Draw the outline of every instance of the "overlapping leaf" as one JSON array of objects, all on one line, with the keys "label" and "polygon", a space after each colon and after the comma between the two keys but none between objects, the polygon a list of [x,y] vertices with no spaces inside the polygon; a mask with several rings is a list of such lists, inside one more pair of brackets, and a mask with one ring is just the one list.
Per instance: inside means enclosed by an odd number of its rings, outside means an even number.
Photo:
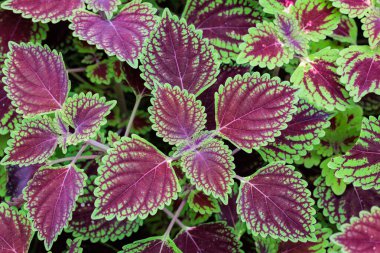
[{"label": "overlapping leaf", "polygon": [[373,92],[380,96],[380,78],[378,74],[380,70],[380,49],[372,49],[367,46],[352,46],[345,49],[340,52],[341,58],[337,59],[337,64],[339,67],[337,71],[341,76],[340,80],[345,86],[353,98],[354,102],[359,102],[364,95]]},{"label": "overlapping leaf", "polygon": [[238,212],[241,216],[242,220],[246,222],[253,235],[269,236],[283,240],[298,241],[304,242],[313,238],[314,226],[315,220],[313,217],[315,211],[312,207],[314,203],[310,196],[310,192],[306,187],[308,183],[301,179],[301,174],[295,171],[294,167],[286,165],[282,163],[273,163],[259,170],[251,176],[243,180],[241,185],[240,192],[237,202]]},{"label": "overlapping leaf", "polygon": [[214,212],[219,212],[220,210],[217,200],[210,196],[205,195],[202,191],[193,191],[189,194],[188,201],[189,207],[193,209],[193,210],[202,214],[210,214]]},{"label": "overlapping leaf", "polygon": [[296,0],[259,0],[259,3],[264,7],[264,11],[271,14],[275,14],[280,13],[286,10],[288,10],[295,4]]},{"label": "overlapping leaf", "polygon": [[364,189],[369,189],[373,188],[379,190],[380,188],[380,144],[380,121],[374,117],[370,116],[369,119],[363,118],[361,131],[359,140],[356,142],[355,146],[344,155],[333,158],[329,165],[329,167],[336,170],[335,175],[340,178],[343,178],[346,183],[353,183],[354,186],[360,186]]},{"label": "overlapping leaf", "polygon": [[145,239],[137,241],[136,241],[123,247],[123,250],[118,253],[181,253],[181,252],[177,247],[174,242],[170,239],[163,241],[161,237],[152,237]]},{"label": "overlapping leaf", "polygon": [[71,218],[75,206],[75,202],[82,192],[85,182],[87,176],[75,166],[70,164],[62,167],[46,167],[42,168],[34,175],[33,179],[29,182],[27,187],[24,192],[24,197],[26,201],[26,207],[29,213],[29,217],[33,220],[34,227],[38,232],[40,238],[44,239],[46,249],[50,249],[53,243]]},{"label": "overlapping leaf", "polygon": [[176,198],[180,188],[178,181],[169,162],[166,157],[151,144],[137,136],[133,134],[132,139],[126,138],[122,138],[120,142],[115,143],[114,148],[110,149],[107,154],[103,159],[103,163],[98,172],[100,176],[96,180],[97,187],[94,193],[97,198],[95,202],[95,209],[93,214],[93,218],[105,218],[109,220],[115,217],[119,220],[125,219],[134,220],[136,217],[145,218],[150,214],[155,214],[157,210],[162,208]]},{"label": "overlapping leaf", "polygon": [[138,59],[142,50],[142,45],[156,25],[155,9],[148,3],[143,3],[139,0],[135,0],[125,5],[125,7],[116,15],[110,20],[103,17],[102,16],[85,11],[77,11],[72,18],[70,28],[74,30],[74,35],[86,41],[90,44],[97,46],[97,48],[105,50],[106,53],[111,56],[116,55],[120,60],[125,61],[134,68],[136,68],[138,64]]},{"label": "overlapping leaf", "polygon": [[378,46],[380,42],[380,9],[376,8],[377,9],[370,10],[366,17],[362,19],[363,24],[364,36],[369,38],[369,45],[373,47]]},{"label": "overlapping leaf", "polygon": [[274,144],[271,143],[264,147],[260,148],[259,152],[264,158],[266,160],[270,162],[275,161],[284,161],[291,163],[301,157],[306,155],[308,150],[312,150],[315,144],[319,143],[319,138],[324,135],[323,129],[329,126],[329,122],[328,120],[329,114],[315,108],[301,99],[297,105],[298,111],[293,115],[293,119],[288,123],[288,127],[284,130],[282,132],[280,136],[276,138]]},{"label": "overlapping leaf", "polygon": [[220,135],[229,140],[237,146],[248,152],[254,148],[258,148],[265,145],[269,142],[273,142],[275,137],[280,136],[280,131],[286,128],[286,123],[291,120],[291,116],[297,109],[293,106],[297,101],[295,96],[296,90],[288,86],[288,83],[282,82],[277,78],[272,78],[267,74],[261,75],[257,72],[252,74],[239,75],[232,79],[228,79],[225,85],[220,87],[218,94],[216,94],[216,117],[217,129]]},{"label": "overlapping leaf", "polygon": [[173,86],[178,86],[182,89],[186,89],[191,93],[198,95],[216,81],[216,77],[218,73],[219,64],[213,51],[207,40],[202,39],[202,32],[195,30],[194,25],[187,25],[185,20],[173,15],[167,10],[165,10],[160,23],[151,36],[150,40],[145,44],[141,62],[142,77],[146,80],[146,85],[152,90],[156,84],[161,85],[168,83]]},{"label": "overlapping leaf", "polygon": [[342,42],[346,42],[352,44],[356,44],[358,32],[358,29],[355,20],[345,15],[340,15],[340,20],[337,27],[330,36],[334,39]]},{"label": "overlapping leaf", "polygon": [[153,123],[152,128],[156,131],[158,136],[163,137],[163,139],[171,145],[178,144],[190,139],[193,135],[197,134],[205,128],[206,118],[205,109],[199,100],[198,102],[193,94],[189,94],[186,90],[182,90],[177,86],[172,87],[171,85],[167,84],[163,86],[157,86],[153,94],[152,105],[148,110],[151,115],[150,119]]},{"label": "overlapping leaf", "polygon": [[122,4],[120,0],[85,0],[86,4],[87,2],[87,7],[92,10],[95,11],[105,12],[108,16],[112,16],[112,13],[117,10],[118,5]]},{"label": "overlapping leaf", "polygon": [[47,46],[43,47],[38,45],[21,43],[21,44],[11,43],[8,55],[8,59],[6,60],[3,80],[6,84],[5,89],[13,103],[17,108],[18,112],[27,117],[38,114],[51,112],[62,108],[62,105],[65,101],[69,88],[69,84],[68,75],[66,71],[62,57],[55,50],[51,51]]},{"label": "overlapping leaf", "polygon": [[347,186],[344,182],[343,179],[337,178],[335,175],[335,170],[329,168],[328,165],[332,158],[329,158],[325,160],[320,164],[320,168],[322,169],[322,173],[321,174],[324,179],[326,186],[330,187],[333,193],[337,195],[342,195],[345,191]]},{"label": "overlapping leaf", "polygon": [[331,0],[333,5],[338,8],[339,8],[340,12],[347,14],[352,18],[358,17],[360,18],[364,16],[371,8],[373,8],[372,4],[373,0]]},{"label": "overlapping leaf", "polygon": [[246,0],[223,1],[203,0],[188,0],[183,15],[189,24],[193,24],[195,28],[201,30],[204,38],[207,38],[217,51],[223,62],[230,62],[231,59],[235,60],[240,51],[239,49],[239,45],[242,41],[243,35],[247,34],[250,27],[254,27],[257,22],[262,19],[257,11],[257,2]]}]

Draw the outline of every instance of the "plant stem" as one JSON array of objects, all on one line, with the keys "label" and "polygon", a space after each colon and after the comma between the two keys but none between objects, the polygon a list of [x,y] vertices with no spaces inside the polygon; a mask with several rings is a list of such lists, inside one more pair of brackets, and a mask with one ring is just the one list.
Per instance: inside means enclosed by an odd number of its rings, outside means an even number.
[{"label": "plant stem", "polygon": [[187,197],[187,195],[182,201],[179,206],[177,210],[173,216],[171,221],[168,227],[163,236],[163,241],[165,241],[169,238],[170,234],[171,231],[179,216],[186,203]]},{"label": "plant stem", "polygon": [[113,246],[107,243],[103,243],[103,245],[112,250],[115,252],[119,252],[119,250]]},{"label": "plant stem", "polygon": [[238,148],[236,148],[232,151],[232,155],[234,155],[240,151],[242,149]]},{"label": "plant stem", "polygon": [[72,160],[70,163],[70,166],[75,165],[75,163],[76,163],[78,159],[88,146],[90,144],[83,144],[81,148],[76,155]]},{"label": "plant stem", "polygon": [[88,82],[75,72],[68,72],[79,81],[85,84],[89,83]]},{"label": "plant stem", "polygon": [[[72,161],[75,157],[66,157],[64,158],[63,158],[51,161],[52,162],[47,163],[47,166],[51,166],[56,164],[68,161]],[[77,160],[85,160],[94,159],[98,157],[100,155],[90,155],[86,156],[81,156],[77,157]]]},{"label": "plant stem", "polygon": [[141,94],[137,94],[139,95],[136,95],[136,99],[135,104],[129,119],[125,134],[125,135],[127,138],[129,134],[132,127],[133,123],[135,117],[139,106],[143,96]]},{"label": "plant stem", "polygon": [[[175,218],[175,221],[179,227],[180,227],[184,230],[186,230],[189,228],[185,225],[177,218],[176,220]],[[174,214],[166,208],[163,209],[163,210],[170,218],[174,219]]]},{"label": "plant stem", "polygon": [[86,142],[89,146],[90,145],[105,152],[110,148],[110,147],[95,140],[89,140]]},{"label": "plant stem", "polygon": [[237,175],[233,176],[240,181],[244,183],[248,181],[246,180],[242,177]]},{"label": "plant stem", "polygon": [[87,69],[84,67],[80,67],[78,68],[71,68],[67,69],[68,74],[69,73],[74,73],[83,72]]},{"label": "plant stem", "polygon": [[117,97],[118,106],[123,119],[126,117],[127,113],[126,106],[127,108],[126,103],[124,93],[122,89],[122,87],[120,83],[115,83],[113,87]]}]

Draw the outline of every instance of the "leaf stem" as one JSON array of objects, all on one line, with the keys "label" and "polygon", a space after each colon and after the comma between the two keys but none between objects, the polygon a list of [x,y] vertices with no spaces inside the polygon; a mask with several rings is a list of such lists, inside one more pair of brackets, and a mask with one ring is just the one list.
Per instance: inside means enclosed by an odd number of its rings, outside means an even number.
[{"label": "leaf stem", "polygon": [[238,175],[233,176],[240,181],[244,183],[248,181],[244,178]]},{"label": "leaf stem", "polygon": [[78,159],[85,150],[89,145],[90,144],[83,144],[81,148],[76,155],[72,160],[70,163],[70,166],[75,165],[75,163],[76,163]]},{"label": "leaf stem", "polygon": [[84,67],[80,67],[78,68],[71,68],[67,69],[68,74],[69,73],[74,73],[83,72],[87,69]]},{"label": "leaf stem", "polygon": [[85,84],[88,84],[88,82],[75,72],[68,72],[79,81]]},{"label": "leaf stem", "polygon": [[169,238],[170,234],[171,231],[179,216],[186,203],[187,199],[187,195],[182,201],[179,206],[172,218],[172,219],[163,236],[163,241],[165,241]]},{"label": "leaf stem", "polygon": [[110,147],[95,140],[88,140],[86,143],[89,145],[101,150],[105,152],[110,148]]},{"label": "leaf stem", "polygon": [[[185,225],[177,218],[176,220],[175,218],[175,223],[184,230],[187,230],[189,227]],[[174,219],[174,217],[175,217],[173,213],[166,208],[163,209],[163,210],[170,218]]]},{"label": "leaf stem", "polygon": [[[56,164],[68,161],[72,161],[75,157],[74,156],[72,157],[67,157],[51,161],[52,162],[47,163],[47,166],[51,166]],[[81,156],[77,157],[77,160],[85,160],[94,159],[98,157],[100,155],[90,155],[86,156]]]},{"label": "leaf stem", "polygon": [[238,148],[236,148],[232,151],[232,155],[234,155],[240,151],[242,149]]},{"label": "leaf stem", "polygon": [[122,89],[122,85],[119,83],[115,83],[113,86],[114,90],[116,94],[118,104],[122,118],[126,117],[127,113],[126,107],[126,102],[124,93]]},{"label": "leaf stem", "polygon": [[133,122],[135,118],[138,108],[143,97],[141,94],[137,94],[139,95],[136,95],[136,101],[133,109],[129,119],[125,134],[125,135],[127,138],[129,134],[133,124]]}]

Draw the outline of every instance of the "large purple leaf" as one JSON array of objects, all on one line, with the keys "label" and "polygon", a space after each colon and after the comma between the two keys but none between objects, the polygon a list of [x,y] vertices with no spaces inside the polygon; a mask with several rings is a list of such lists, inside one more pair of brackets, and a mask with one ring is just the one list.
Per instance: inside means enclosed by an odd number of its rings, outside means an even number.
[{"label": "large purple leaf", "polygon": [[316,187],[314,191],[314,196],[318,199],[317,203],[319,208],[323,209],[323,214],[329,218],[330,223],[335,224],[341,225],[348,222],[351,217],[358,216],[361,211],[366,210],[370,210],[374,206],[380,206],[380,192],[376,190],[364,190],[360,188],[350,185],[348,185],[345,191],[342,195],[337,195],[333,192],[331,188],[326,185],[324,178],[320,177],[314,183]]},{"label": "large purple leaf", "polygon": [[156,16],[154,15],[156,11],[150,3],[142,3],[138,0],[129,3],[114,17],[110,20],[96,14],[82,10],[75,12],[73,19],[72,17],[70,28],[74,30],[74,35],[86,41],[90,44],[98,46],[97,48],[105,50],[106,53],[111,56],[116,55],[120,60],[125,61],[134,68],[137,68],[138,63],[138,59],[142,50],[142,45],[156,25]]},{"label": "large purple leaf", "polygon": [[296,90],[288,86],[288,82],[281,82],[279,78],[271,78],[267,73],[261,76],[257,71],[256,73],[235,76],[234,79],[228,79],[225,85],[221,87],[216,95],[216,118],[217,130],[221,136],[229,140],[237,146],[248,152],[254,148],[258,148],[265,145],[269,142],[273,142],[275,137],[280,136],[280,131],[286,128],[286,123],[291,120],[291,114],[297,110],[294,105],[297,101],[295,96]]},{"label": "large purple leaf", "polygon": [[343,178],[345,183],[353,183],[354,186],[360,186],[364,189],[369,189],[373,188],[377,190],[380,190],[380,136],[380,120],[370,115],[369,119],[363,118],[361,131],[359,139],[356,143],[355,146],[344,155],[335,157],[332,160],[328,165],[331,168],[336,170],[335,175],[339,178]]},{"label": "large purple leaf", "polygon": [[366,17],[362,19],[363,24],[364,36],[369,38],[369,45],[373,47],[375,47],[379,45],[380,41],[380,9],[378,8],[371,10],[366,16]]},{"label": "large purple leaf", "polygon": [[124,137],[118,142],[114,144],[114,148],[110,149],[107,154],[103,159],[103,164],[99,167],[98,172],[100,176],[96,180],[97,187],[94,193],[97,198],[95,204],[96,207],[92,216],[97,219],[104,218],[110,220],[115,217],[119,220],[128,219],[133,220],[137,217],[144,219],[150,214],[154,215],[157,211],[170,203],[172,199],[176,199],[180,188],[177,178],[173,170],[167,157],[158,150],[152,144],[133,134],[132,139]]},{"label": "large purple leaf", "polygon": [[197,189],[202,190],[205,194],[213,196],[222,200],[222,202],[227,203],[228,195],[231,191],[231,186],[233,183],[233,177],[235,174],[233,170],[235,166],[234,167],[232,152],[223,142],[216,140],[211,140],[205,142],[196,150],[185,155],[182,159],[182,166],[188,178],[190,178],[191,183],[195,185]]},{"label": "large purple leaf", "polygon": [[153,94],[153,98],[151,101],[152,105],[148,110],[151,115],[150,119],[153,123],[152,128],[156,131],[158,136],[163,137],[163,140],[172,145],[181,143],[189,140],[193,135],[197,134],[205,128],[206,118],[205,109],[202,105],[201,102],[196,100],[195,95],[187,93],[187,90],[182,90],[177,86],[172,87],[171,85],[167,84],[163,86],[157,86]]},{"label": "large purple leaf", "polygon": [[347,14],[352,18],[358,17],[360,18],[364,16],[371,8],[375,8],[372,5],[373,0],[330,0],[332,1],[334,6],[340,9],[340,10],[343,14]]},{"label": "large purple leaf", "polygon": [[121,253],[181,253],[181,252],[177,247],[174,242],[170,239],[166,239],[164,242],[161,237],[151,237],[146,239],[145,239],[133,242],[133,243],[124,246],[122,251],[118,252]]},{"label": "large purple leaf", "polygon": [[260,6],[261,4],[264,8],[264,11],[271,14],[275,14],[280,13],[284,11],[285,12],[289,11],[289,10],[296,2],[296,0],[259,0]]},{"label": "large purple leaf", "polygon": [[346,88],[350,93],[353,98],[354,102],[359,102],[364,95],[373,92],[380,96],[380,77],[378,74],[380,71],[380,51],[377,49],[372,49],[367,46],[352,46],[345,49],[340,52],[341,57],[337,61],[338,68],[337,73],[341,75],[340,81],[344,84]]},{"label": "large purple leaf", "polygon": [[112,13],[117,10],[118,5],[122,4],[120,0],[85,0],[87,7],[88,8],[96,12],[101,11],[99,12],[103,12],[109,16],[112,16]]},{"label": "large purple leaf", "polygon": [[61,113],[63,121],[69,126],[73,128],[75,132],[68,136],[67,142],[70,144],[76,144],[80,142],[85,141],[91,138],[96,136],[101,126],[107,123],[106,117],[110,112],[115,105],[117,101],[109,101],[107,102],[105,97],[99,97],[99,94],[93,94],[89,92],[86,94],[84,93],[76,94],[72,97],[68,98],[62,109]]},{"label": "large purple leaf", "polygon": [[8,146],[5,151],[6,154],[1,161],[3,164],[24,165],[34,164],[43,162],[49,158],[54,152],[58,143],[58,132],[55,128],[55,124],[51,118],[46,116],[41,116],[36,118],[24,119],[11,134],[11,138],[8,142]]},{"label": "large purple leaf", "polygon": [[291,82],[297,87],[301,89],[300,96],[318,108],[322,108],[328,111],[341,110],[345,110],[348,103],[349,96],[343,85],[339,81],[339,77],[336,73],[336,61],[339,56],[339,50],[329,48],[329,47],[309,56],[306,60],[302,60],[300,64],[291,76]]},{"label": "large purple leaf", "polygon": [[11,10],[16,13],[21,13],[24,18],[31,18],[35,22],[41,22],[45,23],[50,22],[56,23],[63,20],[68,20],[72,16],[75,9],[83,8],[84,4],[82,0],[35,0],[31,1],[19,0],[7,0],[1,4],[1,8]]},{"label": "large purple leaf", "polygon": [[41,167],[41,164],[35,164],[37,165],[32,165],[21,167],[16,165],[12,166],[7,166],[8,181],[6,185],[7,191],[7,195],[11,197],[12,198],[16,198],[22,194],[23,190],[26,186],[29,181],[33,176],[37,170]]},{"label": "large purple leaf", "polygon": [[75,166],[70,164],[71,165],[59,167],[44,167],[38,170],[24,191],[24,197],[26,201],[26,208],[29,213],[29,217],[33,220],[34,228],[38,231],[39,237],[45,241],[45,247],[49,250],[56,239],[71,218],[77,198],[81,195],[85,182],[87,176]]},{"label": "large purple leaf", "polygon": [[195,30],[193,25],[188,26],[185,20],[173,15],[167,10],[165,10],[160,23],[147,42],[144,46],[144,50],[141,59],[141,64],[142,76],[146,81],[146,85],[152,90],[156,84],[161,85],[168,83],[173,86],[178,86],[189,91],[191,93],[198,95],[216,81],[216,77],[218,73],[219,63],[213,49],[207,40],[202,39],[202,32]]},{"label": "large purple leaf", "polygon": [[365,211],[361,212],[359,217],[355,217],[351,219],[349,223],[342,226],[342,232],[334,234],[331,239],[335,242],[339,244],[344,252],[351,253],[378,253],[380,246],[380,207],[372,207],[371,212]]},{"label": "large purple leaf", "polygon": [[239,49],[239,45],[242,41],[243,35],[247,34],[250,27],[254,27],[258,20],[262,20],[257,10],[258,4],[256,1],[246,0],[224,1],[204,0],[188,0],[183,15],[189,24],[193,24],[195,28],[201,30],[204,38],[207,38],[217,51],[222,61],[227,63],[233,60],[235,60],[240,51]]},{"label": "large purple leaf", "polygon": [[342,42],[346,42],[352,44],[356,44],[357,40],[357,36],[358,30],[355,20],[345,15],[340,15],[340,20],[337,27],[330,36],[334,39]]},{"label": "large purple leaf", "polygon": [[52,52],[47,46],[43,47],[38,45],[20,43],[22,44],[11,43],[8,58],[5,63],[5,68],[4,73],[6,78],[2,78],[6,85],[5,88],[13,104],[17,107],[17,111],[27,117],[38,114],[51,112],[61,109],[69,90],[69,84],[68,75],[61,55],[54,50]]},{"label": "large purple leaf", "polygon": [[234,231],[223,222],[216,222],[214,223],[208,223],[189,228],[179,233],[174,240],[175,243],[178,247],[184,253],[196,253],[200,252],[205,253],[239,253],[241,244],[237,237],[233,232]]},{"label": "large purple leaf", "polygon": [[30,220],[27,219],[22,212],[18,211],[4,203],[1,203],[0,206],[0,244],[0,249],[2,253],[27,253],[29,249],[29,246],[33,236],[33,232]]},{"label": "large purple leaf", "polygon": [[269,236],[283,240],[298,241],[304,242],[313,239],[314,226],[315,220],[313,217],[315,211],[312,206],[314,202],[310,196],[311,194],[307,187],[307,183],[301,179],[302,174],[294,170],[294,167],[286,165],[282,163],[273,163],[259,170],[251,176],[243,179],[240,190],[237,202],[238,212],[241,216],[242,220],[246,222],[253,235]]},{"label": "large purple leaf", "polygon": [[318,110],[301,99],[297,105],[298,110],[289,123],[287,128],[283,130],[280,136],[276,138],[274,143],[271,143],[264,147],[260,148],[259,152],[267,162],[278,161],[285,161],[288,163],[295,161],[306,155],[308,151],[312,150],[315,144],[319,143],[319,138],[324,135],[323,129],[328,127],[330,123],[328,119],[330,115],[324,111]]}]

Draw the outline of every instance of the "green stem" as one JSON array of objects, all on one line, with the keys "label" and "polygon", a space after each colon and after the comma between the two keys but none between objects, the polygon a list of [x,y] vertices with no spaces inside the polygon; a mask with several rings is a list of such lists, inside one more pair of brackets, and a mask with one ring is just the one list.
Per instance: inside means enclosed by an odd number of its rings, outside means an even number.
[{"label": "green stem", "polygon": [[123,119],[127,114],[127,112],[126,107],[127,109],[124,93],[122,89],[122,87],[120,83],[116,83],[113,87],[117,97],[118,106],[119,106],[122,117]]},{"label": "green stem", "polygon": [[133,122],[135,118],[138,108],[143,97],[141,94],[137,94],[139,95],[136,95],[136,101],[133,109],[129,119],[125,134],[125,135],[127,138],[129,134],[133,124]]}]

